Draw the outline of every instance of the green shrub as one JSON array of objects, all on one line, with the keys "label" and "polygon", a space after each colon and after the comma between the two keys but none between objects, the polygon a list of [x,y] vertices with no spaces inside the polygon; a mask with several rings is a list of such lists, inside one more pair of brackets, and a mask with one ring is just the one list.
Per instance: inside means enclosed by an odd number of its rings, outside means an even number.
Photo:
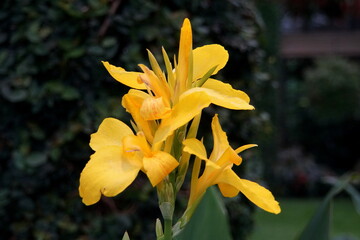
[{"label": "green shrub", "polygon": [[192,1],[156,1],[136,0],[132,1],[80,0],[4,0],[0,12],[0,149],[0,237],[6,239],[119,239],[127,228],[135,239],[153,239],[154,216],[160,216],[153,190],[149,185],[144,185],[141,179],[134,183],[135,187],[113,200],[104,198],[99,204],[87,208],[82,204],[77,192],[79,175],[92,152],[88,145],[90,134],[94,132],[102,119],[111,116],[126,120],[127,116],[121,106],[121,97],[128,89],[111,79],[102,65],[101,59],[130,70],[136,70],[139,62],[145,62],[147,47],[156,54],[160,53],[162,44],[170,54],[177,54],[178,30],[184,17],[189,16],[193,22],[195,47],[208,43],[218,43],[225,46],[235,58],[230,60],[226,74],[231,79],[240,79],[232,73],[239,73],[239,66],[245,66],[239,74],[248,74],[255,63],[253,59],[260,50],[257,44],[257,22],[254,11],[246,1]]},{"label": "green shrub", "polygon": [[331,57],[333,58],[319,59],[317,60],[314,67],[307,70],[305,74],[305,84],[307,97],[311,106],[309,109],[316,120],[326,124],[340,122],[349,119],[360,119],[360,113],[359,107],[360,103],[360,74],[359,65],[348,60],[338,57]]}]

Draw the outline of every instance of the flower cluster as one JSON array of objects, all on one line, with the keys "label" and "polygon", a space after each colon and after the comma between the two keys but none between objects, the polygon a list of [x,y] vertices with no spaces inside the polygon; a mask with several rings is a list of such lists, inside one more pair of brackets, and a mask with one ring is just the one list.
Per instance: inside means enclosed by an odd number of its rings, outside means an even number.
[{"label": "flower cluster", "polygon": [[[247,94],[211,77],[226,65],[228,58],[228,52],[220,45],[214,44],[192,49],[192,34],[190,21],[185,18],[181,31],[178,58],[172,64],[165,50],[162,50],[165,66],[166,74],[161,68],[152,53],[148,51],[151,69],[142,64],[138,64],[142,72],[131,72],[103,61],[103,64],[114,79],[132,88],[122,97],[122,105],[132,116],[131,128],[119,120],[112,118],[106,118],[101,124],[97,132],[91,135],[90,146],[95,152],[91,157],[81,174],[79,191],[83,201],[87,206],[98,202],[102,194],[111,197],[119,194],[132,183],[140,171],[144,172],[153,186],[158,188],[160,206],[164,219],[171,219],[176,195],[183,183],[188,168],[191,155],[195,155],[191,178],[191,190],[188,205],[184,215],[180,220],[181,226],[185,225],[208,187],[217,184],[222,194],[226,197],[232,197],[241,192],[250,200],[262,209],[276,214],[280,212],[280,208],[270,191],[254,182],[240,178],[232,169],[233,165],[241,165],[242,159],[238,154],[243,151],[257,145],[251,144],[234,149],[229,145],[226,134],[221,128],[217,115],[214,116],[211,124],[214,142],[212,151],[209,157],[202,142],[196,138],[202,110],[212,104],[234,110],[250,110],[254,109]],[[200,175],[201,161],[205,161],[205,167]]]}]

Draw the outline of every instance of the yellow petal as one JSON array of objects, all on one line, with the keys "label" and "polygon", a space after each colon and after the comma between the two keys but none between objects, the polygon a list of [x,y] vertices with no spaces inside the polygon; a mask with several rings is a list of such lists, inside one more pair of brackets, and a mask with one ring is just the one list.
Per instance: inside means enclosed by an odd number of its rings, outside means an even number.
[{"label": "yellow petal", "polygon": [[216,162],[216,164],[222,167],[223,167],[227,166],[232,167],[232,164],[240,165],[242,161],[242,158],[229,146],[226,150],[220,157]]},{"label": "yellow petal", "polygon": [[155,120],[165,118],[169,116],[171,112],[171,108],[167,107],[164,102],[162,97],[157,98],[153,97],[149,97],[144,100],[141,106],[140,111],[140,115],[146,120]]},{"label": "yellow petal", "polygon": [[[207,188],[215,184],[218,184],[218,182],[215,182],[217,179],[222,170],[221,167],[214,163],[210,161],[206,161],[205,170],[204,168],[203,174],[202,174],[197,182],[197,188],[196,190],[198,195],[200,196],[205,192]],[[195,195],[194,199],[198,198]]]},{"label": "yellow petal", "polygon": [[213,139],[214,143],[213,148],[213,150],[210,157],[210,161],[216,162],[224,153],[229,147],[229,144],[226,133],[223,131],[219,122],[218,116],[217,114],[213,117],[211,127],[212,127]]},{"label": "yellow petal", "polygon": [[104,147],[113,145],[117,146],[121,146],[122,142],[122,138],[129,135],[133,135],[133,133],[131,129],[124,123],[114,118],[107,118],[103,120],[103,121],[100,125],[97,132],[91,135],[90,146],[92,149],[96,151]]},{"label": "yellow petal", "polygon": [[116,80],[123,84],[132,88],[139,89],[146,89],[146,88],[145,84],[141,83],[138,82],[138,78],[141,73],[137,72],[129,72],[124,69],[123,68],[112,65],[105,61],[102,61],[103,64],[112,77]]},{"label": "yellow petal", "polygon": [[174,106],[169,118],[163,119],[155,135],[154,139],[154,143],[162,142],[169,136],[173,133],[173,131],[187,123],[197,115],[205,108],[210,105],[210,98],[205,94],[201,92],[196,92],[181,98],[179,102]]},{"label": "yellow petal", "polygon": [[207,155],[205,147],[202,142],[197,139],[193,138],[189,139],[185,139],[183,142],[183,146],[184,145],[183,151],[187,152],[196,156],[203,160],[208,160],[207,157]]},{"label": "yellow petal", "polygon": [[228,52],[221,45],[215,44],[210,44],[212,45],[207,45],[200,47],[197,48],[193,50],[193,61],[194,65],[193,72],[193,79],[195,80],[199,79],[205,75],[211,68],[217,66],[215,70],[212,74],[213,75],[214,75],[225,66],[228,60],[229,56]]},{"label": "yellow petal", "polygon": [[242,160],[242,159],[238,154],[238,153],[252,147],[258,146],[255,144],[250,144],[242,146],[235,150],[230,146],[227,137],[226,133],[223,131],[219,122],[218,116],[217,114],[213,117],[212,124],[212,129],[214,141],[214,146],[210,158],[211,161],[215,161],[218,165],[222,166],[226,164],[233,163],[237,165],[241,164]]},{"label": "yellow petal", "polygon": [[121,147],[115,146],[109,146],[101,149],[93,154],[83,170],[80,177],[80,181],[79,192],[84,204],[89,205],[93,204],[99,201],[101,194],[110,197],[118,195],[120,193],[131,184],[136,177],[141,167],[140,161],[132,156],[127,156],[123,154]]},{"label": "yellow petal", "polygon": [[222,91],[215,90],[207,88],[201,87],[196,87],[191,89],[190,89],[185,92],[181,95],[181,98],[191,94],[193,94],[197,92],[201,92],[205,95],[206,95],[211,98],[211,103],[218,105],[225,108],[237,110],[252,110],[255,108],[247,102],[245,101],[241,98],[235,96],[231,96],[223,94]]},{"label": "yellow petal", "polygon": [[224,183],[219,183],[218,186],[221,192],[224,197],[234,197],[238,195],[239,191],[239,190],[231,185]]},{"label": "yellow petal", "polygon": [[148,121],[142,117],[140,113],[140,109],[145,99],[150,97],[151,96],[139,90],[135,90],[131,89],[128,93],[123,96],[122,100],[122,104],[125,109],[130,113],[136,124],[138,128],[138,130],[143,132],[150,143],[152,143],[153,139],[153,135],[155,130],[155,123],[151,121]]},{"label": "yellow petal", "polygon": [[148,50],[148,55],[152,70],[153,70],[155,74],[163,85],[166,86],[167,84],[166,78],[159,65],[156,59],[152,53]]},{"label": "yellow petal", "polygon": [[156,76],[154,72],[149,69],[149,68],[142,64],[139,64],[139,66],[143,71],[145,73],[140,75],[140,78],[144,83],[146,85],[154,92],[155,96],[159,97],[163,97],[163,99],[167,105],[168,107],[170,104],[170,91],[168,86],[166,82],[161,80]]},{"label": "yellow petal", "polygon": [[148,143],[147,142],[145,137],[142,132],[139,132],[137,136],[133,135],[127,136],[123,138],[123,148],[125,152],[139,152],[139,151],[144,155],[150,155],[151,153],[151,149]]},{"label": "yellow petal", "polygon": [[259,207],[269,212],[277,214],[281,212],[279,204],[274,198],[271,192],[265,188],[254,182],[247,180],[241,179],[230,169],[225,169],[215,182],[220,183],[225,183],[230,185],[236,188],[240,191],[251,201]]},{"label": "yellow petal", "polygon": [[209,78],[202,86],[204,88],[206,88],[214,90],[220,93],[221,94],[226,96],[239,98],[243,100],[247,103],[251,102],[250,101],[250,99],[248,95],[244,92],[233,88],[230,84],[222,82],[218,80],[213,79]]},{"label": "yellow petal", "polygon": [[159,183],[172,171],[176,168],[179,164],[174,157],[169,154],[165,152],[159,151],[155,152],[153,152],[151,156],[145,157],[143,159],[143,164],[145,172],[147,175],[152,185],[153,186],[155,186]]},{"label": "yellow petal", "polygon": [[236,149],[235,151],[237,154],[246,150],[253,147],[257,147],[259,145],[255,144],[246,144],[248,145],[244,145]]},{"label": "yellow petal", "polygon": [[178,92],[178,96],[183,92],[186,90],[189,71],[190,54],[192,50],[192,32],[190,20],[186,18],[183,23],[181,30],[180,37],[180,42],[178,58],[178,65],[176,71],[176,85]]}]

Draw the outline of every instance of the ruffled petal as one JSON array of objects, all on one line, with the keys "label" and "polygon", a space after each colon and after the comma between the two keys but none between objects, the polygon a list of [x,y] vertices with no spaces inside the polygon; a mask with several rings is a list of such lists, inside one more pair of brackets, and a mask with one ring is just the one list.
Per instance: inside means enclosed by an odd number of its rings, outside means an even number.
[{"label": "ruffled petal", "polygon": [[144,100],[141,106],[140,111],[140,115],[146,120],[155,120],[164,118],[169,117],[171,112],[171,108],[167,107],[165,103],[164,102],[162,97],[157,98],[153,97],[149,97]]},{"label": "ruffled petal", "polygon": [[140,78],[144,83],[147,86],[152,90],[156,97],[163,97],[164,102],[169,106],[170,104],[170,92],[169,87],[166,82],[167,81],[161,81],[156,75],[156,74],[143,64],[139,64],[139,66],[143,71],[144,73],[140,75]]},{"label": "ruffled petal", "polygon": [[229,56],[228,52],[225,50],[223,46],[216,44],[210,44],[212,45],[207,45],[200,47],[197,48],[193,50],[193,60],[194,64],[193,73],[193,80],[196,80],[201,78],[212,68],[216,66],[217,66],[215,70],[212,75],[214,75],[215,74],[225,66],[228,60]]},{"label": "ruffled petal", "polygon": [[159,183],[172,171],[176,168],[179,164],[174,157],[169,154],[165,152],[159,151],[151,153],[151,156],[147,156],[143,158],[143,162],[144,170],[148,177],[152,185],[153,186],[155,186]]},{"label": "ruffled petal", "polygon": [[83,170],[80,177],[80,181],[79,192],[84,204],[89,205],[93,204],[99,201],[102,194],[109,197],[116,196],[130,185],[136,177],[141,167],[141,162],[132,155],[123,154],[121,147],[115,146],[109,146],[101,149],[93,154]]},{"label": "ruffled petal", "polygon": [[151,97],[151,96],[142,91],[136,90],[131,89],[128,93],[123,96],[122,100],[122,104],[125,109],[130,113],[136,124],[137,124],[138,130],[143,132],[150,143],[152,143],[153,139],[153,136],[155,128],[155,123],[152,121],[148,121],[141,116],[140,111],[142,105],[145,99]]},{"label": "ruffled petal", "polygon": [[226,108],[236,110],[252,110],[255,108],[247,102],[245,101],[241,98],[234,96],[229,95],[225,95],[222,91],[215,90],[208,88],[200,87],[196,87],[191,89],[190,89],[185,92],[181,95],[181,97],[185,97],[192,94],[199,92],[201,92],[205,95],[206,95],[211,99],[211,103]]},{"label": "ruffled petal", "polygon": [[132,88],[139,89],[146,89],[146,87],[144,83],[140,83],[138,82],[138,78],[141,73],[139,72],[129,72],[124,69],[120,67],[117,67],[105,61],[102,61],[103,64],[112,77],[116,80],[123,84]]},{"label": "ruffled petal", "polygon": [[124,123],[114,118],[107,118],[103,120],[103,121],[100,125],[97,132],[91,135],[90,146],[94,151],[96,151],[104,147],[109,146],[115,145],[116,146],[121,146],[122,142],[122,138],[129,135],[133,135],[133,133],[131,129]]},{"label": "ruffled petal", "polygon": [[141,154],[146,156],[152,154],[151,149],[145,137],[142,132],[139,132],[137,136],[133,135],[123,138],[123,148],[125,152],[141,152]]},{"label": "ruffled petal", "polygon": [[271,192],[265,188],[254,182],[247,180],[241,179],[230,169],[225,169],[216,180],[217,183],[223,183],[228,184],[236,188],[240,191],[251,201],[256,205],[266,211],[277,214],[281,212],[279,204],[274,198]]},{"label": "ruffled petal", "polygon": [[217,80],[209,78],[202,86],[204,88],[206,88],[214,90],[220,93],[221,94],[226,96],[239,98],[243,100],[247,103],[251,102],[250,101],[250,99],[248,95],[244,92],[240,90],[234,89],[230,84]]},{"label": "ruffled petal", "polygon": [[174,107],[169,118],[163,119],[155,135],[154,139],[154,143],[162,142],[169,136],[173,133],[173,131],[189,122],[192,119],[201,112],[204,108],[208,107],[211,102],[208,96],[202,92],[195,92],[180,98],[180,100]]},{"label": "ruffled petal", "polygon": [[183,150],[184,151],[188,153],[192,154],[198,157],[203,160],[208,160],[207,157],[206,149],[202,142],[195,138],[190,138],[192,139],[185,139],[183,142],[184,147]]}]

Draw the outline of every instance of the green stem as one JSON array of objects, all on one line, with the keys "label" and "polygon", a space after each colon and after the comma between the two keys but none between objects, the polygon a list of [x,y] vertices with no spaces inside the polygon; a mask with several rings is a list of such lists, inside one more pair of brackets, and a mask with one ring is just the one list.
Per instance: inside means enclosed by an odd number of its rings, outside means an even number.
[{"label": "green stem", "polygon": [[164,238],[161,239],[163,240],[172,240],[172,228],[173,216],[175,205],[174,189],[173,184],[171,181],[170,183],[168,178],[166,178],[160,183],[159,183],[157,187],[159,200],[159,207],[163,217],[164,221]]},{"label": "green stem", "polygon": [[172,240],[172,219],[164,219],[164,240]]}]

